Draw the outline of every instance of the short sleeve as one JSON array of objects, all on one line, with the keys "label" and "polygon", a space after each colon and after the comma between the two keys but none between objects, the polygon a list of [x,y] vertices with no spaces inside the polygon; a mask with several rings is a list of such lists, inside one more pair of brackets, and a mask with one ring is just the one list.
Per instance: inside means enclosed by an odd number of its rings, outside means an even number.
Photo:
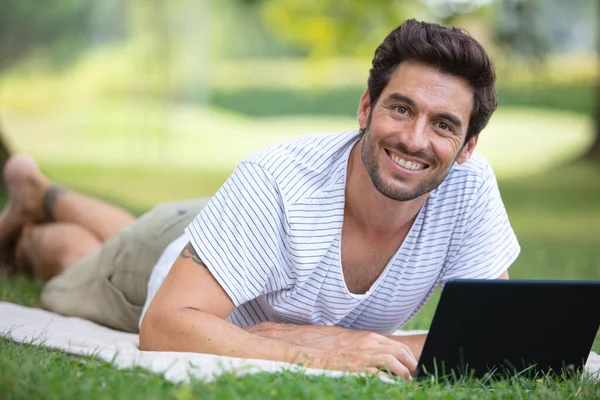
[{"label": "short sleeve", "polygon": [[480,188],[475,194],[476,198],[469,209],[464,214],[466,219],[464,233],[456,251],[445,267],[441,279],[442,285],[452,279],[493,279],[497,278],[510,267],[517,257],[520,251],[519,243],[511,226],[500,194],[495,176],[489,166],[488,172]]},{"label": "short sleeve", "polygon": [[287,280],[287,273],[283,263],[284,236],[286,231],[286,222],[283,202],[274,178],[260,166],[253,163],[245,162],[238,165],[234,172],[190,225],[186,229],[190,241],[201,259],[232,300],[236,307],[260,296],[283,288]]}]

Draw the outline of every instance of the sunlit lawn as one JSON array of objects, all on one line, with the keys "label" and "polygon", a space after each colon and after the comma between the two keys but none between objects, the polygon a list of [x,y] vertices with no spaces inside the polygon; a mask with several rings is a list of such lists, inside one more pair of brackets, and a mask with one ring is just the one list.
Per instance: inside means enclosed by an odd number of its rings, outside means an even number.
[{"label": "sunlit lawn", "polygon": [[[19,147],[40,157],[43,169],[58,182],[119,203],[139,214],[161,201],[211,195],[227,177],[237,160],[268,143],[309,131],[354,128],[354,122],[346,119],[274,119],[260,121],[210,112],[197,116],[189,110],[170,117],[173,131],[148,133],[150,144],[144,142],[140,132],[117,134],[130,125],[126,114],[114,123],[114,116],[79,115],[69,120],[49,114],[31,122],[12,114],[7,123],[8,128],[23,134],[14,141]],[[481,149],[493,163],[501,179],[501,189],[510,218],[520,240],[523,252],[510,271],[512,278],[581,279],[600,280],[600,166],[581,163],[564,163],[583,149],[589,140],[587,121],[581,117],[548,113],[518,115],[520,111],[505,110],[494,117],[494,123],[481,139]],[[0,393],[9,398],[110,398],[258,398],[473,398],[600,398],[600,384],[591,382],[519,381],[494,385],[492,391],[475,383],[466,383],[457,388],[435,385],[402,384],[389,386],[373,380],[349,378],[341,380],[290,374],[274,375],[263,374],[241,378],[226,376],[212,384],[173,385],[157,375],[140,370],[121,372],[105,363],[70,356],[37,348],[0,341]],[[0,299],[34,306],[39,304],[40,283],[32,283],[20,277],[9,279],[0,276]],[[406,328],[428,328],[437,296]],[[114,124],[103,127],[95,122],[102,118]],[[143,127],[147,122],[138,114],[134,120]],[[597,337],[593,350],[600,351],[600,341]]]},{"label": "sunlit lawn", "polygon": [[[21,113],[4,109],[2,113],[2,125],[17,150],[26,151],[48,165],[65,164],[132,166],[151,166],[229,170],[238,162],[253,152],[278,141],[312,132],[329,132],[357,129],[356,118],[324,116],[290,116],[255,118],[211,108],[206,109],[182,104],[139,101],[86,104],[61,104],[43,111]],[[530,175],[570,158],[591,142],[591,120],[578,114],[561,113],[551,110],[500,108],[481,136],[478,149],[488,157],[499,177]]]}]

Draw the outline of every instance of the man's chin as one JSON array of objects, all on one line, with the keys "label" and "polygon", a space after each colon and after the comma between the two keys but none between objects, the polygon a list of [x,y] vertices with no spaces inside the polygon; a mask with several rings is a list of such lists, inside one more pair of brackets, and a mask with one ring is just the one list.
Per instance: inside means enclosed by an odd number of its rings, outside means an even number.
[{"label": "man's chin", "polygon": [[384,196],[392,200],[405,202],[406,201],[410,201],[416,199],[426,193],[421,190],[417,188],[405,187],[394,187],[390,185],[376,185],[376,189]]}]

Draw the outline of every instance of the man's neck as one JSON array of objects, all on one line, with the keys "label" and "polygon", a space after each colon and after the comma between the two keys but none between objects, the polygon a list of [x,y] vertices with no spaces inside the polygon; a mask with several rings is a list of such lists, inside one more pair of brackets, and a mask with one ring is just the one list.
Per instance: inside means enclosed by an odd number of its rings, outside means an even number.
[{"label": "man's neck", "polygon": [[361,158],[362,139],[356,143],[349,156],[347,174],[346,187],[345,214],[363,227],[365,233],[384,236],[394,235],[402,232],[406,233],[412,225],[420,209],[427,198],[428,194],[409,201],[396,201],[385,196],[376,189],[372,182]]}]

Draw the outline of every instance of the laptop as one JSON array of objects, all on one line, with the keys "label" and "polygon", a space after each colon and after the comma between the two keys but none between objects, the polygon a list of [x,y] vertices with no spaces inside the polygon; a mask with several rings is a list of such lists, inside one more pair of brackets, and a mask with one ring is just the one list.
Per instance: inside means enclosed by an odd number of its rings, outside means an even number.
[{"label": "laptop", "polygon": [[532,378],[545,374],[553,375],[572,374],[584,367],[600,325],[600,281],[543,281],[521,280],[452,280],[446,284],[437,307],[415,374],[419,378],[433,376],[452,379],[466,376],[476,378],[513,376],[517,374]]}]

